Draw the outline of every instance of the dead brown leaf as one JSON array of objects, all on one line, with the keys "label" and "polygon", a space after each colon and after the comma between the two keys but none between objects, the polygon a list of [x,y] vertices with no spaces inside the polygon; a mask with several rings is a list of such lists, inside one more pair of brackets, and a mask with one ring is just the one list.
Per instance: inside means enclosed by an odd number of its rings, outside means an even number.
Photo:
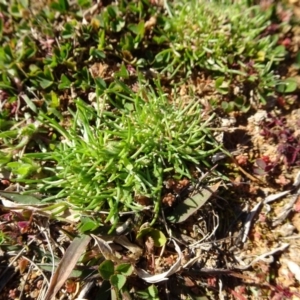
[{"label": "dead brown leaf", "polygon": [[66,251],[57,268],[54,274],[52,275],[49,287],[44,300],[49,300],[54,299],[55,296],[60,289],[62,287],[74,268],[78,260],[85,250],[91,238],[86,235],[84,235],[78,238],[75,238]]}]

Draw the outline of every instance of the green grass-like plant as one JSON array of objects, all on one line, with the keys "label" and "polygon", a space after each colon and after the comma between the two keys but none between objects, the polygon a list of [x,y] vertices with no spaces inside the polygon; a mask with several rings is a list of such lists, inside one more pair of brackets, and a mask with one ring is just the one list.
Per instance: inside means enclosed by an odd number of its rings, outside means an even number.
[{"label": "green grass-like plant", "polygon": [[55,129],[61,133],[64,139],[54,152],[45,154],[44,159],[55,162],[55,176],[46,180],[44,187],[47,190],[51,189],[60,190],[56,196],[47,199],[67,199],[72,206],[82,211],[106,209],[110,212],[106,220],[117,221],[119,212],[129,210],[139,211],[144,208],[135,201],[135,197],[144,196],[152,199],[156,216],[159,212],[161,191],[163,186],[163,179],[168,175],[180,177],[186,176],[191,177],[189,169],[190,164],[204,164],[209,165],[208,157],[214,152],[219,149],[207,128],[213,119],[213,115],[209,116],[203,111],[200,104],[193,99],[189,103],[179,102],[170,102],[166,94],[157,94],[150,88],[144,87],[141,92],[128,97],[123,109],[115,110],[108,110],[104,108],[110,97],[105,92],[97,101],[96,109],[79,99],[76,102],[76,111],[72,113],[71,127],[65,129],[52,119],[45,116]]},{"label": "green grass-like plant", "polygon": [[196,67],[212,74],[215,79],[220,78],[216,85],[216,89],[222,94],[230,94],[232,86],[240,86],[247,90],[252,89],[255,95],[259,95],[260,101],[265,102],[266,96],[271,94],[279,79],[273,72],[274,67],[285,58],[286,52],[284,45],[278,44],[279,36],[278,32],[287,24],[283,22],[276,26],[276,33],[269,27],[273,22],[274,6],[264,10],[259,6],[248,7],[246,3],[242,1],[229,5],[223,1],[213,1],[209,3],[205,1],[179,1],[173,7],[174,15],[170,20],[170,27],[165,34],[169,42],[170,48],[162,51],[156,56],[156,61],[163,62],[166,71],[172,74],[179,68],[185,72],[189,73]]}]

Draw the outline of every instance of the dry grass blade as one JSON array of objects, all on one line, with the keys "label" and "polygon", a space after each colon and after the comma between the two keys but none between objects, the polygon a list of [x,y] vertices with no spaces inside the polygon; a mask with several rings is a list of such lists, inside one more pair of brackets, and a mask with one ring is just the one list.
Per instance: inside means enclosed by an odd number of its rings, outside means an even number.
[{"label": "dry grass blade", "polygon": [[262,204],[262,202],[259,202],[251,211],[248,215],[246,221],[244,229],[243,237],[242,238],[242,242],[245,243],[249,233],[252,221],[254,217],[258,212],[259,209]]},{"label": "dry grass blade", "polygon": [[118,259],[109,245],[108,242],[107,242],[101,238],[95,235],[91,234],[91,235],[94,239],[100,250],[103,256],[106,260],[111,260],[114,262],[120,262],[120,260]]},{"label": "dry grass blade", "polygon": [[78,260],[82,254],[85,250],[90,240],[90,236],[84,235],[79,238],[75,238],[71,244],[66,251],[55,272],[52,276],[50,283],[49,288],[45,297],[44,300],[49,300],[54,299],[56,294],[62,286],[74,268]]},{"label": "dry grass blade", "polygon": [[[245,263],[243,266],[237,266],[234,268],[241,270],[245,270],[252,266],[257,262],[261,260],[264,261],[271,263],[273,262],[273,258],[272,256],[277,253],[283,251],[289,247],[289,243],[285,243],[281,245],[281,246],[270,251],[262,254],[258,256],[251,262],[246,265]],[[236,257],[237,260],[241,261],[242,260]]]},{"label": "dry grass blade", "polygon": [[123,235],[124,236],[118,236],[114,238],[114,242],[115,242],[121,245],[125,248],[132,252],[132,255],[129,256],[129,258],[133,258],[136,260],[137,260],[141,257],[143,253],[143,249],[138,246],[137,245],[130,242],[127,237]]}]

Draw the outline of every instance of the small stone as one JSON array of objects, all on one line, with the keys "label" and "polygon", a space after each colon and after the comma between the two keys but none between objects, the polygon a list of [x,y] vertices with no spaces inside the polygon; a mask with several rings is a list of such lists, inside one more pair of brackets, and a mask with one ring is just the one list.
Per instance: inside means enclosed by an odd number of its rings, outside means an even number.
[{"label": "small stone", "polygon": [[286,223],[276,230],[280,235],[280,236],[284,237],[291,236],[293,233],[295,229],[295,228],[292,224]]}]

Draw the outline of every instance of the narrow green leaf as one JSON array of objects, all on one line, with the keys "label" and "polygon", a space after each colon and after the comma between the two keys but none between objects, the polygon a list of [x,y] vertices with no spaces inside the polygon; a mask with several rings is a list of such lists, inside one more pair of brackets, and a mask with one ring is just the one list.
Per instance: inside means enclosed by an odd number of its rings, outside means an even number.
[{"label": "narrow green leaf", "polygon": [[11,154],[7,154],[4,152],[0,151],[0,166],[2,166],[6,164],[11,161],[12,156]]},{"label": "narrow green leaf", "polygon": [[9,89],[7,90],[14,91],[15,89],[13,87],[5,83],[1,82],[0,83],[0,88],[5,89]]},{"label": "narrow green leaf", "polygon": [[17,203],[31,205],[37,204],[41,204],[41,200],[34,196],[30,195],[25,195],[23,194],[10,192],[0,191],[0,197],[2,197],[6,199]]},{"label": "narrow green leaf", "polygon": [[37,113],[37,108],[36,106],[28,96],[24,94],[25,95],[22,95],[23,100],[25,101],[27,105],[33,112]]},{"label": "narrow green leaf", "polygon": [[6,131],[0,133],[0,138],[13,138],[17,137],[18,133],[18,130],[10,130]]}]

